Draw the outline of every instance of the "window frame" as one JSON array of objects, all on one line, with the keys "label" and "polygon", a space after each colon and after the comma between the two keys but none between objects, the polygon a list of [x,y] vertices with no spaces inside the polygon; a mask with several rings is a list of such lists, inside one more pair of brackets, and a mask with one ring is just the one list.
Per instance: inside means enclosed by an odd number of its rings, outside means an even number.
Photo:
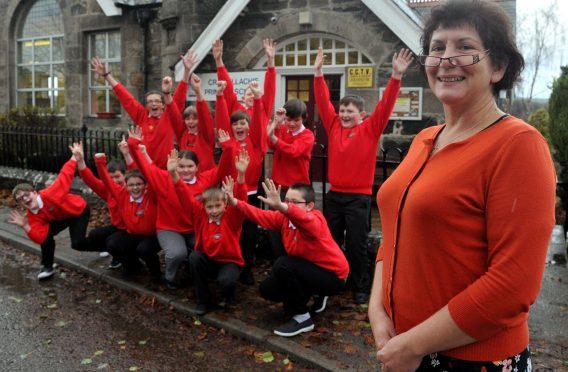
[{"label": "window frame", "polygon": [[[111,29],[107,30],[99,30],[87,33],[87,57],[88,71],[89,71],[87,84],[88,96],[88,117],[97,117],[98,112],[93,112],[93,106],[92,101],[94,93],[104,91],[105,93],[105,112],[110,112],[111,108],[111,94],[114,94],[111,86],[105,81],[104,85],[96,85],[93,79],[93,74],[91,71],[90,62],[93,57],[92,52],[94,39],[96,35],[105,35],[105,57],[96,56],[108,67],[109,63],[116,63],[120,65],[122,60],[122,55],[121,51],[122,45],[122,39],[120,29]],[[109,34],[116,33],[119,35],[120,46],[116,57],[109,58]],[[121,116],[121,110],[115,114],[119,117]]]}]

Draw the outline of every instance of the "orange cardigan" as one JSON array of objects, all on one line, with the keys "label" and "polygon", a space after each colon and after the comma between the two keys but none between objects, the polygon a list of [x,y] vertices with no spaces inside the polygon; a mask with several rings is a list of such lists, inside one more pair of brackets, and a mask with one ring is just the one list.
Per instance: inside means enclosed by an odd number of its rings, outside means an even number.
[{"label": "orange cardigan", "polygon": [[383,230],[383,239],[376,261],[383,261],[383,305],[394,323],[397,333],[405,332],[425,320],[447,304],[453,319],[462,330],[479,341],[440,353],[464,360],[501,360],[522,351],[528,344],[528,312],[540,289],[549,238],[554,224],[555,173],[547,143],[535,129],[517,118],[508,117],[468,139],[448,145],[430,157],[434,141],[443,126],[427,128],[416,136],[405,159],[381,188],[377,196]]}]

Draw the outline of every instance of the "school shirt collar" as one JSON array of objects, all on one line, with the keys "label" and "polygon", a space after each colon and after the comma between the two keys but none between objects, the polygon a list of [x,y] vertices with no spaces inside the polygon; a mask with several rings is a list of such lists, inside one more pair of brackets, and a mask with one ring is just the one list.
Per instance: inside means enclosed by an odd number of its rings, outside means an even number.
[{"label": "school shirt collar", "polygon": [[295,230],[296,228],[294,224],[290,221],[289,222],[288,227]]},{"label": "school shirt collar", "polygon": [[150,118],[154,117],[159,120],[163,114],[163,112],[158,116],[153,116],[149,111],[148,113],[148,118]]},{"label": "school shirt collar", "polygon": [[43,208],[44,204],[42,199],[40,195],[38,193],[37,198],[38,209],[30,210],[30,211],[32,214],[36,214],[37,215],[42,208]]},{"label": "school shirt collar", "polygon": [[216,220],[214,220],[210,218],[208,220],[209,223],[215,223],[219,226],[221,225],[221,221],[220,219],[215,221]]},{"label": "school shirt collar", "polygon": [[191,180],[187,181],[183,181],[184,183],[193,185],[194,184],[197,182],[197,178],[198,177],[194,176],[193,177]]},{"label": "school shirt collar", "polygon": [[134,199],[131,195],[130,198],[130,202],[135,202],[139,204],[141,204],[143,202],[144,196],[139,197],[141,198]]},{"label": "school shirt collar", "polygon": [[306,129],[304,125],[302,124],[300,128],[294,132],[291,132],[292,137],[293,136],[296,136],[302,132]]}]

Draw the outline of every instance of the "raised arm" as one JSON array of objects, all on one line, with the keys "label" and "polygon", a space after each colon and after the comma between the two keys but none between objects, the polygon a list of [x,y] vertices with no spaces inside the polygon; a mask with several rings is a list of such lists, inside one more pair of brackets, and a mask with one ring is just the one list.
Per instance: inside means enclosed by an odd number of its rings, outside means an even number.
[{"label": "raised arm", "polygon": [[274,106],[276,87],[276,73],[274,60],[275,56],[276,48],[276,42],[269,38],[263,40],[263,44],[265,52],[267,59],[267,69],[265,74],[264,85],[264,90],[262,98],[263,103],[265,112],[267,118],[271,117]]},{"label": "raised arm", "polygon": [[204,188],[218,185],[226,176],[230,175],[233,169],[233,158],[232,160],[233,149],[232,145],[233,141],[227,132],[219,128],[218,133],[219,142],[223,150],[219,162],[218,166],[202,173],[201,174],[204,184]]},{"label": "raised arm", "polygon": [[250,87],[254,95],[253,112],[251,119],[250,132],[251,140],[254,146],[258,149],[264,154],[266,153],[266,131],[267,117],[265,113],[262,101],[260,98],[260,91],[259,87],[258,82],[254,81],[255,82],[251,82]]},{"label": "raised arm", "polygon": [[94,192],[100,197],[107,202],[109,196],[109,192],[102,181],[96,178],[89,168],[86,165],[84,159],[84,154],[82,142],[74,142],[70,147],[71,151],[77,162],[77,166],[79,171],[79,174],[86,185]]},{"label": "raised arm", "polygon": [[51,185],[47,189],[57,198],[63,199],[70,191],[77,164],[77,162],[74,156],[70,156],[72,157],[64,164],[59,173],[57,177]]},{"label": "raised arm", "polygon": [[201,79],[195,74],[193,74],[191,80],[192,87],[196,94],[196,108],[198,119],[198,135],[202,137],[205,143],[206,143],[212,147],[210,148],[214,148],[215,144],[214,121],[210,111],[209,106],[205,100],[202,93],[201,84]]},{"label": "raised arm", "polygon": [[[234,197],[231,201],[232,205],[235,205],[237,209],[244,213],[245,217],[267,229],[280,231],[284,218],[280,211],[273,211],[263,210],[250,205],[243,201],[237,201]],[[280,188],[276,188],[271,180],[268,180],[263,183],[264,188],[267,193],[267,197],[265,198],[258,196],[258,198],[272,206],[273,205],[281,209],[279,210],[287,209],[287,205],[285,203],[281,203],[279,194]],[[267,182],[270,182],[273,189],[269,190],[265,187]],[[283,206],[279,205],[276,200],[277,198]],[[273,193],[278,192],[278,197]]]},{"label": "raised arm", "polygon": [[234,86],[231,78],[228,71],[225,66],[222,59],[223,53],[223,41],[218,39],[213,43],[212,52],[216,64],[217,70],[217,77],[218,81],[225,81],[227,85],[227,89],[224,90],[224,95],[227,105],[229,115],[238,110],[244,109],[244,107],[239,103],[237,94],[234,91]]},{"label": "raised arm", "polygon": [[227,106],[225,98],[223,92],[227,86],[225,81],[218,81],[217,84],[216,107],[215,108],[215,120],[217,129],[222,129],[229,133],[232,133],[232,130],[230,120],[230,115]]},{"label": "raised arm", "polygon": [[196,54],[189,49],[185,55],[180,55],[181,60],[183,64],[184,68],[182,79],[178,84],[174,94],[173,99],[179,110],[181,113],[185,108],[186,102],[189,82],[192,68],[198,63],[198,59]]},{"label": "raised arm", "polygon": [[321,47],[319,46],[314,66],[315,70],[314,75],[314,96],[320,117],[325,130],[329,133],[332,123],[337,115],[334,107],[331,101],[328,87],[326,83],[322,72],[322,68],[325,56]]},{"label": "raised arm", "polygon": [[98,57],[94,57],[91,61],[91,71],[95,72],[98,75],[104,78],[107,83],[112,87],[114,88],[119,82],[112,77],[111,71],[107,71],[107,67],[105,63],[101,61]]},{"label": "raised arm", "polygon": [[126,140],[124,135],[123,134],[121,142],[119,142],[117,146],[119,151],[123,157],[123,158],[128,169],[131,169],[136,168],[134,161],[131,156],[128,148],[128,144]]},{"label": "raised arm", "polygon": [[96,168],[100,179],[104,185],[107,191],[112,195],[115,200],[119,201],[120,193],[122,188],[114,182],[112,180],[109,175],[106,167],[107,165],[106,155],[103,153],[96,153],[94,157]]}]

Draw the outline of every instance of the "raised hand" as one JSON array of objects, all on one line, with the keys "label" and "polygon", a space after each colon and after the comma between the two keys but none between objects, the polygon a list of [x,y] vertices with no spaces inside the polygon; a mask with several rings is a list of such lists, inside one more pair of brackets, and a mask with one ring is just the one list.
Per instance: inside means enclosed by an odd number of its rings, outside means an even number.
[{"label": "raised hand", "polygon": [[136,125],[129,128],[128,132],[128,136],[131,138],[135,139],[142,142],[143,141],[143,137],[141,128],[138,126]]},{"label": "raised hand", "polygon": [[260,87],[260,85],[258,81],[252,81],[249,85],[249,87],[251,90],[255,98],[260,98],[261,94]]},{"label": "raised hand", "polygon": [[162,81],[162,92],[164,92],[164,94],[169,93],[171,93],[173,84],[172,78],[169,76],[165,76]]},{"label": "raised hand", "polygon": [[180,57],[183,63],[185,69],[189,71],[198,63],[198,59],[196,54],[192,51],[188,50],[185,55],[180,55]]},{"label": "raised hand", "polygon": [[223,57],[223,41],[219,39],[218,39],[213,42],[212,49],[212,51],[213,57],[216,63],[216,66],[219,67],[223,66],[222,55]]},{"label": "raised hand", "polygon": [[412,52],[408,49],[402,48],[399,53],[394,53],[392,60],[393,70],[392,77],[400,80],[412,62],[414,58]]},{"label": "raised hand", "polygon": [[102,77],[107,72],[106,65],[105,63],[101,61],[98,57],[93,57],[91,60],[91,71],[95,72],[98,75]]},{"label": "raised hand", "polygon": [[286,119],[286,111],[284,107],[279,107],[281,108],[276,109],[274,117],[274,121],[276,121],[277,125],[281,125]]},{"label": "raised hand", "polygon": [[80,142],[73,142],[69,147],[70,151],[72,152],[73,156],[77,162],[78,163],[84,161],[84,153],[83,148],[82,141],[78,141]]},{"label": "raised hand", "polygon": [[24,215],[17,210],[14,209],[10,211],[10,215],[7,221],[8,222],[10,223],[18,226],[24,228],[24,227],[26,223],[26,219]]},{"label": "raised hand", "polygon": [[193,73],[191,79],[191,85],[195,92],[200,91],[201,91],[201,81],[200,77],[197,74]]},{"label": "raised hand", "polygon": [[276,51],[276,42],[275,42],[270,38],[268,38],[263,40],[263,45],[267,59],[267,66],[270,67],[274,67],[274,59]]},{"label": "raised hand", "polygon": [[167,165],[167,169],[170,173],[173,172],[177,171],[177,168],[179,164],[179,156],[178,152],[174,147],[168,155]]},{"label": "raised hand", "polygon": [[267,178],[262,184],[262,186],[265,192],[266,197],[258,196],[260,200],[270,207],[276,210],[284,212],[288,209],[287,204],[283,203],[280,198],[281,186],[276,187],[273,180]]},{"label": "raised hand", "polygon": [[319,76],[323,75],[322,71],[322,67],[324,62],[325,56],[323,52],[323,48],[319,46],[316,58],[314,63],[315,75],[315,76]]},{"label": "raised hand", "polygon": [[120,153],[124,156],[130,155],[129,154],[128,144],[124,135],[123,134],[121,142],[119,142],[117,146]]},{"label": "raised hand", "polygon": [[237,202],[237,200],[234,196],[234,181],[233,179],[230,175],[225,177],[225,178],[222,182],[222,188],[224,191],[228,201],[232,206],[236,206]]},{"label": "raised hand", "polygon": [[238,173],[240,173],[244,174],[246,171],[250,162],[250,158],[249,154],[246,149],[242,148],[241,148],[239,152],[235,158],[235,168],[237,169]]},{"label": "raised hand", "polygon": [[219,141],[219,143],[223,143],[229,141],[231,138],[228,132],[222,129],[218,129],[217,132],[217,137]]},{"label": "raised hand", "polygon": [[218,96],[222,96],[225,89],[227,85],[227,82],[223,80],[218,80],[216,86],[216,95]]}]

